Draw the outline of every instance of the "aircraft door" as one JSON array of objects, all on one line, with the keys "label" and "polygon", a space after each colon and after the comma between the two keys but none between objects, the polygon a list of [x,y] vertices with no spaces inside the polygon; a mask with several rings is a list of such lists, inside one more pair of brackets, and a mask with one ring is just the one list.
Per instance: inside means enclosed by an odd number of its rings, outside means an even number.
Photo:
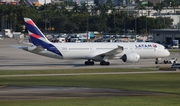
[{"label": "aircraft door", "polygon": [[66,47],[62,47],[62,52],[67,52],[68,50],[68,48]]},{"label": "aircraft door", "polygon": [[94,50],[93,46],[92,46],[89,48],[91,53],[95,51]]},{"label": "aircraft door", "polygon": [[130,51],[133,52],[134,52],[135,48],[132,46],[130,46]]}]

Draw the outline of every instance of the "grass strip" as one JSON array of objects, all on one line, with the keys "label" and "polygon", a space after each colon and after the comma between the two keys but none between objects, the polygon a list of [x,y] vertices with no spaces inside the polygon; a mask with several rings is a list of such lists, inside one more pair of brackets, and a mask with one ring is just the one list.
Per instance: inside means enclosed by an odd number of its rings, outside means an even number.
[{"label": "grass strip", "polygon": [[170,53],[171,52],[180,52],[180,49],[168,49]]},{"label": "grass strip", "polygon": [[157,73],[155,74],[140,74],[120,75],[89,75],[69,76],[60,76],[32,77],[1,77],[0,80],[0,85],[3,86],[9,85],[28,86],[54,86],[73,87],[83,87],[102,88],[109,88],[126,90],[130,90],[149,91],[161,92],[174,93],[179,94],[180,92],[180,83],[179,85],[180,79],[180,73],[166,73],[161,74]]},{"label": "grass strip", "polygon": [[134,96],[128,97],[122,96],[124,97],[111,97],[93,98],[67,98],[44,100],[16,100],[0,101],[0,104],[3,106],[101,106],[99,105],[106,106],[179,106],[180,96]]},{"label": "grass strip", "polygon": [[69,69],[53,70],[0,70],[0,75],[14,75],[19,74],[17,75],[24,74],[56,74],[71,73],[91,73],[106,72],[135,72],[139,71],[137,72],[146,71],[153,71],[157,70],[157,69],[150,67],[152,68],[145,68],[141,69],[133,68],[104,68],[88,69]]}]

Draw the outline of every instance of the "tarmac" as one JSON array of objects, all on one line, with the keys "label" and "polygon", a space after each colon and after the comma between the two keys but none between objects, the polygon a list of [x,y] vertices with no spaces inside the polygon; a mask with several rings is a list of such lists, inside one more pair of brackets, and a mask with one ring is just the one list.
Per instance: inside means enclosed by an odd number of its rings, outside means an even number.
[{"label": "tarmac", "polygon": [[[130,68],[135,67],[133,68],[148,67],[154,67],[165,66],[163,65],[165,64],[160,64],[156,65],[155,63],[155,59],[139,59],[141,60],[137,63],[124,63],[121,59],[117,60],[110,60],[108,61],[112,64],[109,66],[103,66],[99,65],[99,62],[95,62],[95,65],[91,66],[85,66],[84,63],[87,60],[80,60],[82,59],[76,60],[65,60],[55,59],[38,55],[22,50],[15,48],[14,48],[9,45],[18,45],[25,46],[29,46],[31,45],[19,44],[18,43],[19,41],[15,39],[9,39],[7,38],[3,40],[0,40],[0,51],[1,49],[0,56],[0,70],[26,70],[45,69],[61,69],[88,68],[104,68],[104,67],[108,68],[117,67],[117,68],[121,67]],[[180,57],[179,53],[170,53],[172,54],[168,57],[167,58],[177,57],[178,58]],[[162,58],[162,62],[164,59],[166,58]],[[166,66],[169,64],[164,65]]]},{"label": "tarmac", "polygon": [[[119,67],[126,68],[130,68],[134,67],[135,68],[148,67],[153,68],[163,66],[170,66],[170,64],[160,64],[156,65],[155,63],[155,59],[142,59],[137,63],[133,64],[129,63],[125,63],[121,60],[110,60],[111,65],[109,66],[100,66],[98,61],[94,66],[85,66],[84,63],[85,60],[62,60],[54,59],[42,56],[41,56],[9,46],[10,45],[17,45],[30,46],[28,45],[22,44],[18,44],[19,41],[16,39],[9,39],[7,38],[3,40],[0,40],[0,70],[34,70],[41,69],[39,70],[50,69],[72,69],[77,68],[75,69],[84,68],[121,68]],[[28,99],[44,99],[68,97],[99,97],[120,96],[135,96],[142,95],[140,96],[155,95],[168,95],[164,93],[153,92],[135,91],[128,91],[113,89],[91,88],[87,88],[65,87],[54,87],[34,86],[30,87],[24,86],[0,86],[0,100],[7,100]],[[171,55],[166,58],[170,58],[174,57],[179,58],[179,53],[171,53]],[[3,76],[6,77],[14,77],[12,76]],[[165,59],[163,57],[162,61]],[[35,75],[33,76],[37,76],[39,75]]]}]

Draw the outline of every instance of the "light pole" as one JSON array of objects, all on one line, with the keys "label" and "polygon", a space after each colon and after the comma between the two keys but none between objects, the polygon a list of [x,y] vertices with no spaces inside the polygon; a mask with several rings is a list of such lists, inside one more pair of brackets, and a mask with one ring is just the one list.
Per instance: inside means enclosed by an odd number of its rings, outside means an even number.
[{"label": "light pole", "polygon": [[47,33],[46,30],[46,0],[44,1],[45,11],[45,37]]},{"label": "light pole", "polygon": [[116,30],[116,25],[115,14],[115,10],[113,14],[114,16],[114,30]]},{"label": "light pole", "polygon": [[1,34],[3,32],[4,24],[4,16],[3,11],[3,7],[2,6],[4,5],[1,5],[1,15],[2,13],[1,18]]},{"label": "light pole", "polygon": [[137,30],[136,32],[137,27],[136,29],[137,21],[137,15],[135,15],[135,37],[136,35]]},{"label": "light pole", "polygon": [[147,33],[147,14],[146,16],[146,35]]},{"label": "light pole", "polygon": [[136,9],[137,5],[136,3],[135,6],[136,6],[134,10],[135,12],[134,11],[135,15],[134,14],[135,18],[135,27],[134,25],[135,29],[134,27],[134,35],[135,33],[134,37],[135,35],[135,39],[136,41],[136,36],[137,30],[136,32],[137,28],[137,25],[136,27],[137,23],[137,7]]},{"label": "light pole", "polygon": [[87,1],[87,43],[88,41],[88,36],[89,38],[88,30],[89,24],[89,20],[88,7],[88,0]]}]

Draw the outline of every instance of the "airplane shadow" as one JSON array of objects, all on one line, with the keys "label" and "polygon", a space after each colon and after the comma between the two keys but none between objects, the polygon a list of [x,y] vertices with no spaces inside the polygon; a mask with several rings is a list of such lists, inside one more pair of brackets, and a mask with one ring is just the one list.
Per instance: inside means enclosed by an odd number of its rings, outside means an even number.
[{"label": "airplane shadow", "polygon": [[[98,64],[92,65],[84,65],[83,63],[81,64],[65,63],[61,63],[55,64],[52,63],[52,64],[47,63],[49,64],[43,63],[31,63],[23,64],[19,64],[15,63],[17,64],[1,64],[0,67],[52,67],[53,70],[53,67],[65,67],[74,68],[72,67],[77,68],[82,68],[97,67],[109,67],[107,66],[102,66]],[[119,64],[113,64],[111,65],[110,66],[114,65],[112,66],[119,66]]]}]

